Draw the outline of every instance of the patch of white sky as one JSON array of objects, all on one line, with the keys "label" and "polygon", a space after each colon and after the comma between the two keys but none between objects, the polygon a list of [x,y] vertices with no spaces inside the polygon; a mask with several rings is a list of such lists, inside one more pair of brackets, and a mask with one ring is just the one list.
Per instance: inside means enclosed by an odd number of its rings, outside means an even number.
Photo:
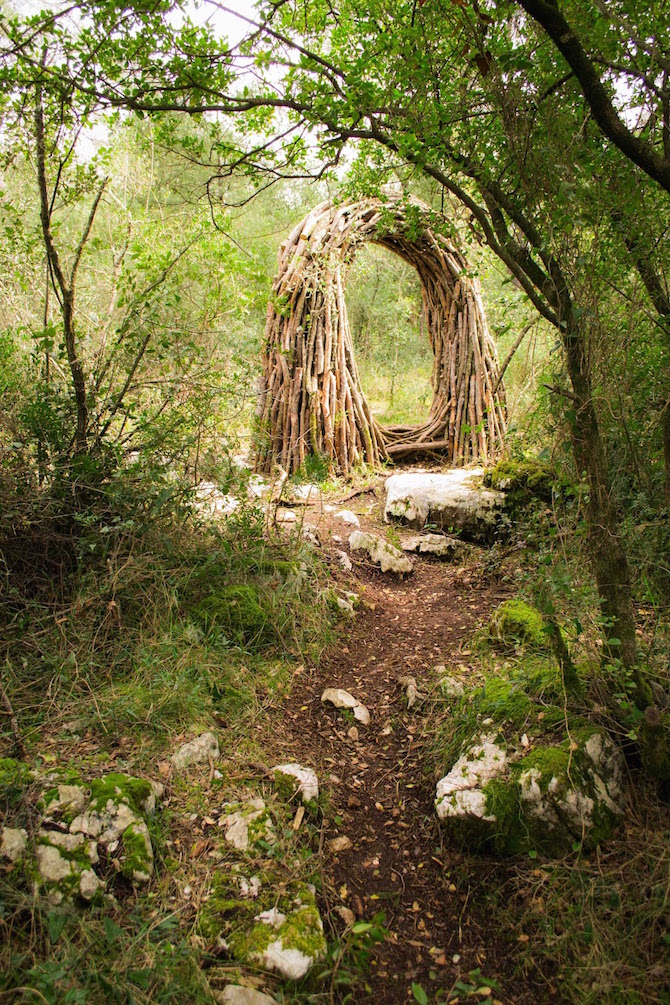
[{"label": "patch of white sky", "polygon": [[[203,0],[185,4],[171,13],[170,20],[174,27],[180,27],[187,19],[197,26],[210,28],[214,36],[232,48],[236,46],[255,29],[253,23],[259,23],[259,3],[255,0],[226,0],[225,4]],[[45,11],[52,13],[64,12],[65,20],[74,32],[84,22],[70,0],[13,0],[12,7],[19,16],[30,17]],[[100,148],[108,142],[109,134],[105,118],[101,116],[82,132],[77,145],[77,156],[84,161],[90,160]],[[238,86],[244,86],[245,73],[243,69],[238,80]]]}]

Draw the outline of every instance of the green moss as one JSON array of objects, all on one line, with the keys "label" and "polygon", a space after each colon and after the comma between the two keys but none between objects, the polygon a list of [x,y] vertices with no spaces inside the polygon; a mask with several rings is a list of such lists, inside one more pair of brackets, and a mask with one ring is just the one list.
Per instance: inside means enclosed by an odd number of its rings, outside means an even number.
[{"label": "green moss", "polygon": [[517,775],[529,770],[534,770],[540,773],[538,783],[542,791],[546,792],[553,779],[568,779],[568,769],[574,766],[573,777],[577,773],[575,764],[571,766],[570,750],[566,740],[561,745],[540,747],[525,756],[515,767]]},{"label": "green moss", "polygon": [[149,837],[138,824],[131,824],[124,832],[122,836],[123,852],[121,856],[122,870],[123,875],[130,880],[148,880],[153,871],[153,857]]},{"label": "green moss", "polygon": [[285,802],[292,802],[298,791],[300,784],[299,780],[294,776],[275,770],[274,775],[274,787],[280,799]]},{"label": "green moss", "polygon": [[0,804],[4,803],[8,807],[15,806],[20,800],[31,779],[31,773],[28,765],[23,762],[10,758],[0,758]]},{"label": "green moss", "polygon": [[554,486],[557,480],[556,474],[550,466],[536,459],[530,459],[519,461],[506,459],[500,461],[491,471],[487,472],[485,482],[492,487],[509,493],[513,502],[522,502],[534,497],[551,503]]},{"label": "green moss", "polygon": [[251,585],[227,586],[207,597],[198,604],[194,610],[194,614],[201,619],[206,629],[216,627],[223,631],[232,641],[249,646],[255,646],[272,641],[276,635],[266,606],[262,601],[257,588]]},{"label": "green moss", "polygon": [[139,815],[146,812],[143,805],[152,794],[152,789],[150,783],[143,779],[136,778],[120,773],[111,773],[103,777],[92,781],[90,785],[91,796],[90,809],[97,812],[103,811],[110,800],[115,804],[124,802]]},{"label": "green moss", "polygon": [[308,891],[302,890],[300,896],[303,905],[288,915],[286,921],[277,931],[277,937],[281,938],[284,948],[291,949],[296,949],[308,956],[317,958],[325,953],[326,949],[325,939],[322,932],[319,912],[313,897]]},{"label": "green moss", "polygon": [[529,649],[540,651],[550,651],[550,641],[544,626],[543,618],[541,613],[520,599],[512,599],[503,602],[494,613],[489,626],[490,637],[503,646],[514,646],[520,644]]},{"label": "green moss", "polygon": [[527,849],[528,828],[522,816],[519,785],[515,778],[510,776],[491,780],[482,788],[486,798],[486,814],[495,816],[496,824],[488,843],[492,850],[500,854],[515,854]]}]

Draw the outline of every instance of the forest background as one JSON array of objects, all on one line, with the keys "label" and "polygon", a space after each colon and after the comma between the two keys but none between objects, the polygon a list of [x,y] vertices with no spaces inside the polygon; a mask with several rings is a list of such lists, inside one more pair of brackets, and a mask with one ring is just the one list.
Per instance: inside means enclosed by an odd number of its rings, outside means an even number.
[{"label": "forest background", "polygon": [[[210,706],[211,694],[195,686],[203,656],[175,632],[174,607],[199,600],[196,570],[212,550],[211,529],[202,529],[195,488],[205,480],[227,491],[244,479],[233,457],[252,446],[259,352],[278,245],[298,219],[325,197],[417,195],[431,206],[445,233],[464,248],[482,291],[501,361],[517,346],[505,374],[510,421],[509,457],[539,459],[555,472],[552,526],[534,526],[538,552],[523,587],[548,617],[566,625],[570,648],[598,655],[597,693],[634,763],[662,785],[668,782],[667,714],[670,577],[670,312],[668,244],[670,172],[670,54],[664,3],[469,3],[464,0],[427,0],[421,3],[271,4],[251,16],[244,39],[230,46],[219,35],[222,6],[79,4],[26,15],[4,7],[1,75],[3,87],[0,384],[2,398],[0,475],[4,618],[3,693],[12,711],[3,726],[8,742],[30,748],[49,718],[66,717],[93,692],[101,720],[138,725],[146,707],[157,708],[154,729],[164,739]],[[431,353],[422,324],[418,282],[405,265],[373,247],[359,253],[346,292],[365,390],[382,421],[416,421],[428,410]],[[254,575],[261,564],[282,560],[251,506],[216,541],[222,577]],[[316,585],[300,605],[281,597],[273,614],[276,635],[292,652],[322,645],[330,619]],[[176,682],[165,646],[190,653]],[[304,478],[334,477],[317,457]],[[64,609],[83,615],[58,626]],[[225,700],[242,702],[237,684]]]}]

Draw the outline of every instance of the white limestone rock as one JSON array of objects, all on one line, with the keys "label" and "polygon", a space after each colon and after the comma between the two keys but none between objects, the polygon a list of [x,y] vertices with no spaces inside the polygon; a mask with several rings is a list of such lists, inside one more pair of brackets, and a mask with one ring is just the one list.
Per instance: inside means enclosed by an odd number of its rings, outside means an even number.
[{"label": "white limestone rock", "polygon": [[335,595],[334,602],[345,617],[352,619],[355,617],[356,612],[353,603],[347,598]]},{"label": "white limestone rock", "polygon": [[221,992],[215,991],[213,992],[215,1000],[222,1005],[276,1005],[276,1000],[268,995],[251,988],[238,985],[229,985]]},{"label": "white limestone rock", "polygon": [[240,502],[236,497],[222,492],[215,483],[203,481],[196,486],[195,495],[195,507],[202,515],[212,518],[229,516],[238,509]]},{"label": "white limestone rock", "polygon": [[297,519],[297,515],[295,511],[289,509],[278,512],[277,517],[277,522],[283,524],[291,524],[296,523]]},{"label": "white limestone rock", "polygon": [[50,844],[38,844],[36,851],[37,866],[42,880],[46,883],[57,884],[71,875],[73,868],[72,862],[64,856],[58,848]]},{"label": "white limestone rock", "polygon": [[254,875],[248,879],[242,875],[239,879],[240,891],[240,897],[243,899],[256,899],[259,895],[262,885],[260,877]]},{"label": "white limestone rock", "polygon": [[391,572],[402,576],[413,572],[413,565],[409,558],[399,549],[375,535],[355,530],[349,537],[349,547],[352,552],[363,551],[367,553],[372,562],[379,565],[382,572]]},{"label": "white limestone rock", "polygon": [[264,951],[251,954],[251,959],[256,961],[266,970],[279,973],[285,979],[298,980],[305,976],[316,963],[324,957],[327,947],[323,932],[323,923],[315,903],[313,894],[305,888],[303,893],[295,899],[291,909],[285,914],[276,908],[261,915],[256,920],[276,931],[277,938],[270,941]]},{"label": "white limestone rock", "polygon": [[555,769],[542,769],[534,766],[522,771],[519,776],[521,804],[524,812],[554,834],[554,840],[567,846],[574,840],[583,839],[587,848],[592,844],[591,835],[595,826],[599,826],[605,817],[610,823],[623,815],[623,757],[621,752],[604,733],[595,730],[574,757],[574,769],[563,769],[558,761]]},{"label": "white limestone rock", "polygon": [[425,696],[420,692],[415,677],[408,675],[399,677],[398,682],[399,686],[403,688],[406,696],[408,709],[412,709],[419,705],[425,700]]},{"label": "white limestone rock", "polygon": [[297,763],[289,763],[276,766],[272,769],[273,773],[288,776],[297,782],[296,790],[301,796],[303,803],[318,802],[319,794],[318,778],[314,769],[303,766]]},{"label": "white limestone rock", "polygon": [[49,816],[65,813],[80,813],[88,803],[89,793],[83,786],[66,784],[59,784],[56,788],[57,795],[49,801],[46,807],[48,812]]},{"label": "white limestone rock", "polygon": [[321,495],[321,492],[318,485],[312,483],[308,484],[301,484],[291,485],[288,493],[289,497],[297,501],[306,503],[309,502],[317,502]]},{"label": "white limestone rock", "polygon": [[489,822],[495,822],[495,816],[486,813],[486,796],[482,790],[485,784],[492,779],[501,776],[505,771],[508,759],[506,750],[495,742],[497,734],[488,734],[481,737],[461,755],[446,776],[437,782],[435,805],[438,818],[443,820],[449,817],[472,817]]},{"label": "white limestone rock", "polygon": [[403,551],[413,553],[429,555],[449,561],[453,561],[464,553],[466,545],[457,539],[438,534],[424,534],[411,537],[403,541],[401,546]]},{"label": "white limestone rock", "polygon": [[173,767],[178,770],[182,770],[192,765],[207,763],[211,760],[216,760],[220,757],[219,740],[212,732],[205,732],[194,739],[184,744],[172,755],[171,760]]},{"label": "white limestone rock", "polygon": [[462,681],[450,674],[445,665],[439,665],[434,668],[434,673],[439,674],[439,688],[443,695],[450,698],[458,698],[463,696],[465,692],[465,686]]},{"label": "white limestone rock", "polygon": [[385,521],[398,520],[421,529],[429,522],[444,530],[459,530],[465,539],[481,542],[490,542],[494,537],[503,513],[505,502],[505,493],[485,488],[483,484],[484,471],[480,468],[466,469],[454,469],[441,473],[404,473],[391,476],[385,483]]},{"label": "white limestone rock", "polygon": [[249,498],[257,500],[265,498],[270,494],[271,488],[269,480],[263,476],[258,474],[253,474],[248,478],[247,489]]},{"label": "white limestone rock", "polygon": [[339,565],[347,572],[351,572],[353,568],[353,565],[347,553],[339,549],[336,553],[336,559]]},{"label": "white limestone rock", "polygon": [[321,543],[319,529],[316,524],[308,522],[303,522],[301,530],[302,538],[309,543],[316,546],[320,546]]},{"label": "white limestone rock", "polygon": [[225,828],[225,840],[236,849],[244,850],[259,840],[264,840],[269,843],[274,843],[275,838],[273,825],[264,801],[260,798],[255,798],[243,803],[234,803],[224,804],[223,809],[231,811],[223,814],[219,820],[219,827]]},{"label": "white limestone rock", "polygon": [[[577,840],[590,850],[609,836],[623,814],[623,755],[602,729],[594,727],[591,733],[583,727],[578,741],[571,748],[566,739],[556,746],[534,745],[525,733],[504,749],[498,734],[490,733],[469,744],[446,776],[438,782],[435,805],[438,817],[458,836],[469,839],[472,848],[487,844],[503,855],[539,848],[548,854],[563,855]],[[495,781],[496,812],[491,811],[491,781]]]},{"label": "white limestone rock", "polygon": [[368,725],[370,721],[370,714],[367,708],[349,692],[340,688],[326,688],[322,694],[321,701],[331,703],[337,708],[350,708],[355,719],[364,725]]},{"label": "white limestone rock", "polygon": [[360,528],[360,521],[357,515],[353,511],[344,509],[336,513],[334,518],[345,524],[359,528]]},{"label": "white limestone rock", "polygon": [[87,901],[91,901],[99,890],[104,888],[105,884],[101,881],[93,870],[89,869],[82,872],[79,881],[79,893],[82,898]]},{"label": "white limestone rock", "polygon": [[27,848],[27,841],[28,837],[26,829],[21,828],[12,828],[3,826],[1,831],[0,848],[0,858],[6,859],[13,863],[19,861],[23,856]]}]

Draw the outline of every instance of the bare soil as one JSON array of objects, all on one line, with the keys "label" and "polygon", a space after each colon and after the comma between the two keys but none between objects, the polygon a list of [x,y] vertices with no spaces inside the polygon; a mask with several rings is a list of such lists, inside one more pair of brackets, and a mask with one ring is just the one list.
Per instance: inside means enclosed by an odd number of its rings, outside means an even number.
[{"label": "bare soil", "polygon": [[[437,716],[434,701],[410,712],[399,677],[413,675],[421,691],[435,695],[435,665],[444,664],[465,682],[475,683],[476,670],[469,662],[468,640],[506,593],[476,558],[465,567],[417,557],[413,574],[403,580],[357,561],[353,574],[340,576],[341,584],[360,593],[364,603],[317,667],[305,669],[268,733],[274,736],[272,752],[282,762],[294,760],[314,767],[330,799],[322,829],[324,864],[324,913],[341,927],[336,908],[347,907],[359,918],[369,920],[382,910],[391,936],[374,951],[367,995],[356,1000],[394,1005],[414,1000],[411,983],[420,983],[431,999],[438,989],[448,989],[474,969],[499,982],[501,990],[493,990],[493,1001],[514,1005],[546,1001],[537,989],[521,986],[513,971],[518,932],[502,932],[486,894],[499,887],[501,863],[449,845],[440,833],[433,806],[437,769],[432,747]],[[346,688],[368,708],[372,720],[367,727],[320,699],[325,687]],[[318,527],[326,554],[344,549],[351,529],[323,513]],[[356,500],[363,528],[385,534],[367,496]],[[329,843],[341,835],[351,839],[351,847],[335,854]],[[358,731],[358,739],[348,736],[352,724]],[[344,540],[333,544],[333,533]]]}]

